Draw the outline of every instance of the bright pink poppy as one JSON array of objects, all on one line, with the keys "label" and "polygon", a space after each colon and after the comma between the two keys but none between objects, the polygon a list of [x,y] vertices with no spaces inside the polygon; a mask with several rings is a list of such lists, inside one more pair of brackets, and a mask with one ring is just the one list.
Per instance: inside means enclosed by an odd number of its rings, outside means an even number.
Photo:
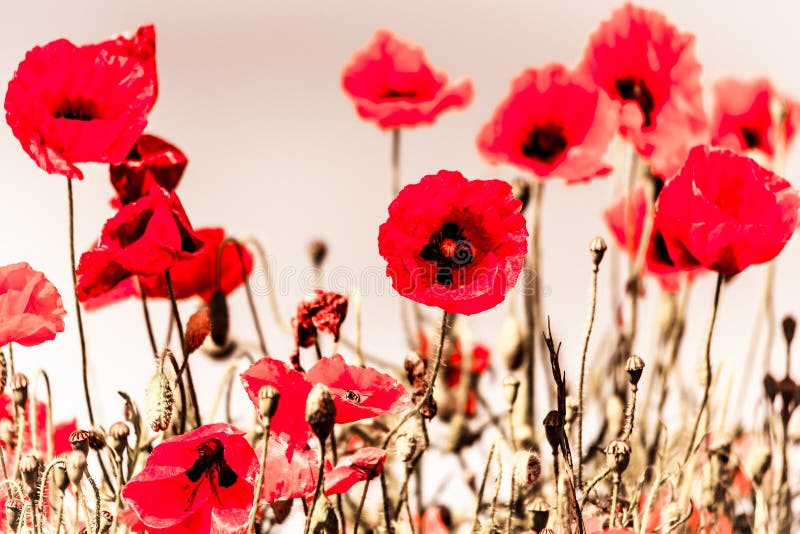
[{"label": "bright pink poppy", "polygon": [[682,160],[692,146],[704,142],[707,131],[707,120],[703,109],[700,79],[701,67],[694,54],[694,36],[680,31],[659,12],[629,4],[612,12],[610,19],[603,22],[589,38],[579,70],[621,104],[620,133],[631,140],[642,156],[657,160],[660,173],[667,167],[675,167],[675,160]]},{"label": "bright pink poppy", "polygon": [[452,108],[464,108],[471,102],[473,95],[472,82],[467,79],[450,85],[446,72],[435,69],[428,63],[422,48],[406,42],[388,30],[382,29],[377,31],[366,46],[355,53],[343,70],[342,77],[342,87],[353,102],[359,115],[366,120],[374,122],[383,128],[410,127],[434,122],[440,113]]},{"label": "bright pink poppy", "polygon": [[165,140],[150,134],[143,134],[131,148],[124,161],[110,165],[109,172],[111,182],[118,195],[114,202],[117,207],[131,203],[148,194],[154,183],[169,191],[175,190],[188,164],[188,158],[180,149]]},{"label": "bright pink poppy", "polygon": [[155,97],[155,80],[148,69],[136,58],[112,53],[98,45],[79,47],[62,38],[29,51],[9,83],[5,100],[6,120],[25,151],[46,172],[79,179],[84,176],[75,164],[82,162],[116,163],[123,160],[147,124],[147,116]]},{"label": "bright pink poppy", "polygon": [[611,101],[607,95],[592,85],[584,82],[560,64],[550,64],[540,68],[524,70],[512,80],[510,93],[498,106],[490,119],[480,130],[477,141],[478,150],[491,164],[508,163],[539,178],[559,177],[569,182],[583,181],[608,174],[612,169],[603,159],[617,128],[619,105]]},{"label": "bright pink poppy", "polygon": [[325,474],[324,481],[324,490],[326,495],[345,493],[359,482],[373,479],[381,473],[388,453],[383,449],[372,447],[365,447],[353,454],[340,459],[338,463],[332,470]]},{"label": "bright pink poppy", "polygon": [[12,342],[27,346],[33,346],[55,338],[56,333],[64,331],[63,317],[66,313],[60,295],[55,287],[41,272],[34,270],[28,263],[22,262],[0,267],[0,347]]},{"label": "bright pink poppy", "polygon": [[779,254],[792,235],[797,224],[800,199],[795,191],[786,180],[761,167],[752,160],[729,151],[700,146],[693,149],[686,163],[676,176],[665,184],[656,202],[656,224],[662,233],[669,256],[679,268],[689,269],[701,266],[728,275],[738,273],[750,265],[769,261]]},{"label": "bright pink poppy", "polygon": [[409,396],[404,387],[392,376],[378,372],[374,369],[348,365],[338,353],[328,357],[323,357],[308,371],[306,378],[312,384],[322,383],[327,386],[336,406],[336,423],[348,423],[389,413],[401,413],[410,407]]},{"label": "bright pink poppy", "polygon": [[783,143],[787,148],[793,139],[800,117],[800,103],[778,92],[767,78],[744,80],[732,78],[722,78],[714,84],[714,105],[711,123],[712,133],[712,143],[739,152],[751,150],[759,151],[768,157],[775,157],[776,143]]},{"label": "bright pink poppy", "polygon": [[242,432],[228,424],[210,424],[168,439],[156,446],[148,458],[144,470],[135,475],[123,488],[123,497],[145,525],[152,529],[168,529],[172,533],[186,533],[207,532],[215,534],[246,531],[248,515],[253,502],[254,484],[259,468],[255,453]]},{"label": "bright pink poppy", "polygon": [[393,288],[403,296],[426,305],[439,307],[448,312],[470,315],[489,309],[502,302],[506,294],[515,284],[521,270],[527,248],[527,231],[524,216],[520,213],[521,202],[514,198],[509,183],[498,180],[467,180],[458,171],[444,171],[423,177],[419,183],[405,186],[389,207],[389,217],[380,227],[378,241],[380,254],[387,262],[386,275],[391,277]]}]

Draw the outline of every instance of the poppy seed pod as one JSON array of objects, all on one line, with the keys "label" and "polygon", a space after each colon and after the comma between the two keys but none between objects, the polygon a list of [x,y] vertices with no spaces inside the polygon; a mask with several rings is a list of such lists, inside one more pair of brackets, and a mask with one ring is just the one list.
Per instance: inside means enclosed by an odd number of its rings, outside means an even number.
[{"label": "poppy seed pod", "polygon": [[79,484],[85,472],[87,460],[85,453],[79,450],[74,450],[67,454],[66,461],[66,468],[67,476],[72,484]]},{"label": "poppy seed pod", "polygon": [[795,334],[796,328],[796,321],[793,316],[787,315],[782,322],[782,327],[787,347],[791,346]]},{"label": "poppy seed pod", "polygon": [[69,479],[66,472],[66,467],[63,463],[58,463],[53,467],[52,472],[53,480],[55,485],[60,492],[64,492],[69,484]]},{"label": "poppy seed pod", "polygon": [[5,505],[6,521],[11,530],[15,532],[18,530],[21,514],[23,507],[23,502],[19,499],[13,498],[6,501]]},{"label": "poppy seed pod", "polygon": [[267,419],[271,419],[277,410],[280,397],[280,394],[276,388],[270,385],[266,385],[261,387],[258,392],[258,401],[259,412],[262,418]]},{"label": "poppy seed pod", "polygon": [[89,446],[89,442],[90,432],[86,430],[81,429],[77,429],[69,434],[69,439],[70,443],[73,450],[78,450],[88,454]]},{"label": "poppy seed pod", "polygon": [[627,468],[630,460],[631,448],[627,442],[622,440],[612,440],[607,446],[605,450],[607,467],[613,472],[619,475],[623,473]]},{"label": "poppy seed pod", "polygon": [[514,461],[515,479],[517,483],[529,487],[533,486],[539,479],[541,475],[541,457],[536,451],[519,451],[515,454]]},{"label": "poppy seed pod", "polygon": [[505,397],[509,410],[511,410],[517,397],[520,385],[520,381],[513,375],[508,375],[503,381],[503,389]]},{"label": "poppy seed pod", "polygon": [[630,384],[634,390],[638,388],[638,383],[640,380],[645,364],[642,358],[637,355],[632,355],[627,359],[625,369],[628,375]]},{"label": "poppy seed pod", "polygon": [[148,423],[154,432],[165,431],[169,426],[172,419],[174,404],[174,397],[171,385],[169,380],[162,372],[153,377],[147,387],[145,394],[145,417]]},{"label": "poppy seed pod", "polygon": [[12,398],[15,405],[22,408],[26,404],[28,397],[28,393],[29,381],[27,376],[22,373],[17,373],[13,376],[11,385],[12,389]]},{"label": "poppy seed pod", "polygon": [[547,525],[550,513],[550,509],[545,501],[541,498],[537,497],[528,508],[528,510],[531,515],[531,527],[534,532],[541,532]]},{"label": "poppy seed pod", "polygon": [[225,293],[221,290],[215,290],[208,303],[211,324],[210,329],[210,335],[215,344],[222,347],[226,346],[228,342],[229,326],[229,315],[226,297]]},{"label": "poppy seed pod", "polygon": [[102,450],[105,446],[105,439],[101,430],[97,428],[95,428],[89,431],[88,444],[91,449],[97,451]]},{"label": "poppy seed pod", "polygon": [[334,402],[327,387],[322,384],[316,384],[311,390],[308,395],[306,403],[306,418],[314,433],[323,442],[330,434],[335,423],[336,409]]},{"label": "poppy seed pod", "polygon": [[598,236],[591,240],[590,247],[589,246],[591,257],[592,257],[593,267],[595,271],[598,269],[601,262],[607,249],[607,245],[604,239]]},{"label": "poppy seed pod", "polygon": [[113,423],[109,429],[108,436],[108,443],[115,451],[121,457],[127,445],[127,440],[130,433],[130,429],[126,423],[118,421],[118,422]]},{"label": "poppy seed pod", "polygon": [[19,472],[21,473],[27,494],[33,498],[35,498],[41,463],[35,455],[31,454],[26,454],[20,459],[19,466]]},{"label": "poppy seed pod", "polygon": [[545,429],[545,434],[548,442],[554,451],[557,451],[560,444],[563,431],[564,422],[559,412],[555,410],[551,410],[545,417],[543,422]]}]

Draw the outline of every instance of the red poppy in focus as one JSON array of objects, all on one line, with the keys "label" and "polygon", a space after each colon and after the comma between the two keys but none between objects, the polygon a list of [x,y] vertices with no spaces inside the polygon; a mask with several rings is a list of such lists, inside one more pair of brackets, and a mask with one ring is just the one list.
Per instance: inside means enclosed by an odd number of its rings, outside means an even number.
[{"label": "red poppy in focus", "polygon": [[56,333],[64,331],[63,317],[66,313],[60,295],[55,287],[41,272],[34,270],[28,263],[22,262],[0,267],[0,346],[13,342],[26,346],[34,346],[55,338]]},{"label": "red poppy in focus", "polygon": [[167,529],[173,533],[184,533],[206,532],[218,534],[245,531],[249,512],[253,502],[254,482],[258,472],[258,458],[242,432],[228,424],[210,424],[169,439],[156,446],[148,458],[144,470],[134,476],[123,488],[123,497],[145,525],[152,529]]},{"label": "red poppy in focus", "polygon": [[628,4],[613,12],[610,19],[603,22],[590,37],[579,70],[621,104],[620,133],[631,140],[641,155],[661,160],[659,173],[667,166],[663,160],[682,159],[691,147],[704,141],[707,129],[707,122],[703,108],[700,80],[701,67],[694,54],[694,35],[682,33],[659,12]]},{"label": "red poppy in focus", "polygon": [[448,312],[470,315],[486,310],[498,304],[515,284],[522,267],[527,247],[527,232],[521,210],[521,201],[514,199],[510,184],[497,180],[467,180],[459,172],[441,171],[437,174],[423,177],[419,183],[406,186],[389,207],[389,219],[381,225],[378,238],[380,255],[387,261],[387,275],[392,278],[393,287],[403,296],[426,305],[439,307]]},{"label": "red poppy in focus", "polygon": [[732,78],[723,78],[714,83],[714,105],[711,124],[712,128],[712,143],[739,152],[758,151],[770,158],[774,157],[779,144],[784,151],[793,139],[800,116],[800,103],[783,95],[774,89],[770,81],[764,78],[745,81]]},{"label": "red poppy in focus", "polygon": [[729,151],[698,146],[692,150],[686,163],[676,176],[665,184],[656,203],[656,224],[663,236],[669,256],[679,268],[688,269],[702,266],[726,275],[738,273],[750,265],[769,261],[779,254],[794,232],[797,222],[800,199],[795,191],[786,180],[761,167],[752,160]]},{"label": "red poppy in focus", "polygon": [[591,85],[585,84],[561,64],[551,64],[541,68],[524,70],[512,80],[510,94],[496,108],[491,118],[480,131],[477,141],[479,152],[492,163],[509,163],[540,178],[560,177],[569,182],[577,182],[608,174],[612,168],[602,160],[617,129],[619,106],[610,100],[604,92]]},{"label": "red poppy in focus", "polygon": [[168,142],[158,137],[144,133],[131,148],[124,161],[109,167],[110,180],[118,195],[113,204],[126,205],[137,200],[148,193],[154,184],[158,185],[170,192],[174,190],[182,177],[188,163],[188,159],[180,149]]},{"label": "red poppy in focus", "polygon": [[276,388],[281,395],[277,410],[271,421],[271,432],[277,435],[284,433],[291,447],[297,449],[303,448],[312,434],[310,427],[305,419],[305,411],[306,399],[312,387],[303,374],[293,369],[282,361],[266,357],[258,360],[251,367],[241,374],[241,381],[254,406],[258,407],[258,392],[262,386],[270,385]]},{"label": "red poppy in focus", "polygon": [[112,55],[124,56],[136,59],[143,65],[147,73],[154,81],[154,93],[150,107],[154,106],[158,93],[158,87],[156,63],[156,38],[154,24],[140,26],[134,34],[122,34],[94,45]]},{"label": "red poppy in focus", "polygon": [[450,85],[446,72],[433,68],[428,62],[422,48],[404,41],[388,30],[382,29],[377,31],[366,46],[355,53],[343,70],[342,77],[342,87],[353,102],[359,115],[366,120],[375,122],[382,128],[410,127],[434,122],[440,113],[451,108],[464,108],[472,101],[473,89],[471,81],[466,79]]},{"label": "red poppy in focus", "polygon": [[365,447],[353,454],[340,459],[335,468],[324,475],[324,491],[326,495],[344,494],[359,482],[373,479],[381,473],[387,456],[386,450],[374,447]]},{"label": "red poppy in focus", "polygon": [[[261,499],[267,503],[272,503],[279,500],[290,500],[296,498],[304,498],[313,494],[316,487],[319,464],[319,454],[314,449],[301,449],[290,446],[290,437],[284,434],[278,435],[271,433],[267,453],[267,476],[265,476]],[[256,448],[256,454],[260,458],[263,452],[263,443]]]},{"label": "red poppy in focus", "polygon": [[147,124],[147,116],[155,97],[155,81],[148,69],[135,57],[112,54],[99,45],[79,47],[63,38],[29,51],[9,83],[5,100],[6,120],[22,147],[41,168],[50,174],[61,174],[69,178],[82,178],[83,174],[74,164],[81,162],[115,163],[122,161]]},{"label": "red poppy in focus", "polygon": [[323,357],[306,373],[307,380],[312,384],[320,383],[327,386],[336,406],[336,423],[348,423],[389,413],[401,413],[410,406],[409,396],[403,385],[390,375],[381,373],[374,369],[347,365],[341,355],[335,354],[330,357]]},{"label": "red poppy in focus", "polygon": [[[643,185],[635,188],[631,196],[625,195],[616,201],[604,211],[603,218],[618,245],[635,261],[638,253],[647,215],[648,203],[646,197],[646,189]],[[677,267],[669,256],[661,231],[652,220],[653,225],[650,240],[645,254],[643,270],[645,274],[650,274],[657,278],[662,290],[674,292],[680,288],[680,283],[685,275],[683,270]],[[627,228],[628,210],[630,210],[630,229]]]}]

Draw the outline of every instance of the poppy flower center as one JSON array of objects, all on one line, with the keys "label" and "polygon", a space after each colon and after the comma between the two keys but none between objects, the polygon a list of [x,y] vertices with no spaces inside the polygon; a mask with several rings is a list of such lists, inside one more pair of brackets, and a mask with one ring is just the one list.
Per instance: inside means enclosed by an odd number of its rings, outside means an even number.
[{"label": "poppy flower center", "polygon": [[[192,482],[199,482],[206,477],[211,485],[212,492],[219,502],[219,497],[216,485],[226,488],[232,486],[238,479],[238,475],[233,471],[224,458],[224,446],[218,438],[211,438],[201,443],[196,449],[198,457],[190,468],[185,471],[187,478]],[[187,510],[191,508],[195,496],[199,487],[199,483],[190,494]]]},{"label": "poppy flower center", "polygon": [[119,244],[122,248],[126,248],[141,238],[145,233],[147,226],[153,215],[153,210],[143,210],[135,215],[131,220],[121,223],[117,228],[116,233]]},{"label": "poppy flower center", "polygon": [[536,127],[530,134],[522,147],[522,151],[525,156],[529,158],[547,163],[554,160],[563,153],[566,148],[567,143],[561,127],[550,124]]},{"label": "poppy flower center", "polygon": [[55,110],[53,114],[55,118],[61,118],[70,120],[85,121],[90,121],[98,117],[99,115],[93,102],[84,100],[73,100],[65,99]]},{"label": "poppy flower center", "polygon": [[446,222],[435,232],[431,235],[427,243],[422,249],[420,254],[423,259],[436,265],[436,282],[448,286],[452,285],[455,271],[465,267],[473,262],[475,256],[473,245],[466,237],[463,230],[458,224],[451,222]]},{"label": "poppy flower center", "polygon": [[636,102],[642,110],[644,117],[644,121],[643,125],[646,127],[652,126],[652,114],[655,108],[654,97],[643,80],[639,78],[623,78],[615,81],[615,86],[619,95],[623,100]]},{"label": "poppy flower center", "polygon": [[741,134],[744,141],[747,149],[753,149],[759,147],[761,144],[761,137],[756,129],[745,127],[741,129]]},{"label": "poppy flower center", "polygon": [[387,88],[384,92],[380,94],[380,98],[387,99],[412,99],[417,97],[416,91],[411,90],[407,90],[403,91],[391,88]]}]

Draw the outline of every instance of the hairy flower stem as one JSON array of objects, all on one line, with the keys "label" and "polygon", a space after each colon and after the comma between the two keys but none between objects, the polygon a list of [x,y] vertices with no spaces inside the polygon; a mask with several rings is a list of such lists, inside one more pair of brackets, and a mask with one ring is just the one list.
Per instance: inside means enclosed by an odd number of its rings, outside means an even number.
[{"label": "hairy flower stem", "polygon": [[514,504],[516,497],[516,482],[515,478],[516,474],[516,469],[512,468],[511,473],[511,483],[508,506],[508,512],[505,529],[505,534],[512,534],[512,527],[514,512]]},{"label": "hairy flower stem", "polygon": [[623,433],[620,439],[623,440],[629,440],[633,429],[637,395],[638,389],[638,385],[631,385],[631,399],[627,410],[626,411],[625,421]]},{"label": "hairy flower stem", "polygon": [[526,420],[533,429],[535,417],[535,367],[536,363],[537,325],[541,316],[539,293],[539,235],[541,228],[541,208],[544,184],[534,181],[531,187],[532,202],[531,230],[529,234],[529,249],[525,259],[524,272],[526,273],[524,290],[524,304],[527,332],[525,345],[526,353],[526,390],[527,394],[526,405]]},{"label": "hairy flower stem", "polygon": [[147,302],[147,298],[144,289],[140,287],[140,299],[142,306],[142,308],[151,349],[154,355],[157,355],[158,351],[157,345],[155,339],[148,307]]},{"label": "hairy flower stem", "polygon": [[94,526],[95,534],[99,534],[100,532],[101,501],[101,499],[98,487],[88,470],[86,470],[85,475],[91,486],[93,490],[95,498],[95,519]]},{"label": "hairy flower stem", "polygon": [[475,516],[473,521],[472,532],[479,532],[479,516],[483,497],[491,463],[491,461],[497,446],[497,440],[493,441],[487,456],[476,500]]},{"label": "hairy flower stem", "polygon": [[[340,521],[340,527],[342,534],[346,533],[346,520],[343,507],[342,493],[336,494],[336,506]],[[331,452],[334,465],[338,464],[338,450],[336,438],[336,432],[335,427],[331,430],[330,438]]]},{"label": "hairy flower stem", "polygon": [[[686,464],[694,448],[694,443],[702,416],[707,407],[709,394],[712,378],[712,371],[710,355],[711,341],[717,314],[718,307],[723,278],[723,274],[718,274],[717,277],[711,317],[706,335],[705,344],[705,375],[704,390],[697,416],[694,423],[682,464]],[[710,422],[710,413],[707,414],[706,426],[708,429]]]},{"label": "hairy flower stem", "polygon": [[611,472],[610,468],[606,466],[603,470],[599,473],[587,484],[585,489],[580,503],[580,507],[583,508],[586,504],[588,500],[588,497],[592,489],[603,479]]},{"label": "hairy flower stem", "polygon": [[310,506],[307,514],[305,523],[304,534],[309,534],[309,531],[311,523],[311,519],[314,514],[320,495],[323,493],[324,479],[325,451],[326,440],[319,439],[320,457],[317,481],[313,499]]},{"label": "hairy flower stem", "polygon": [[615,472],[612,475],[612,494],[611,507],[609,513],[610,518],[609,521],[609,528],[614,529],[616,521],[616,512],[618,500],[619,489],[621,478],[619,473]]},{"label": "hairy flower stem", "polygon": [[71,270],[77,324],[81,350],[81,364],[84,395],[90,423],[94,427],[94,414],[91,402],[91,397],[88,384],[88,364],[85,337],[83,327],[81,306],[78,299],[75,251],[74,220],[74,204],[72,182],[71,178],[66,178],[68,198],[69,228],[69,239]]},{"label": "hairy flower stem", "polygon": [[495,479],[493,497],[489,513],[489,518],[490,532],[495,532],[494,527],[497,504],[502,478],[502,459],[499,453],[495,456],[497,460],[497,473]]},{"label": "hairy flower stem", "polygon": [[583,486],[583,471],[582,467],[583,463],[582,445],[583,425],[584,397],[585,367],[590,337],[592,332],[596,312],[597,294],[597,288],[599,264],[595,263],[592,270],[592,282],[590,312],[584,342],[581,359],[579,379],[578,396],[579,404],[577,414],[577,455],[578,459],[577,472],[577,485],[579,489]]},{"label": "hairy flower stem", "polygon": [[199,406],[190,367],[188,362],[189,356],[187,353],[183,326],[174,292],[172,281],[169,269],[167,269],[164,275],[171,303],[173,317],[178,331],[179,341],[181,347],[183,359],[180,370],[177,377],[178,382],[182,380],[182,374],[185,369],[186,374],[186,378],[192,404],[194,407],[194,415],[196,428],[202,426]]},{"label": "hairy flower stem", "polygon": [[354,520],[354,525],[353,534],[357,534],[358,532],[360,522],[360,518],[362,514],[369,486],[371,479],[368,478],[365,482],[356,512]]},{"label": "hairy flower stem", "polygon": [[254,500],[248,518],[248,534],[255,534],[255,523],[265,476],[266,467],[267,463],[268,451],[269,434],[271,422],[271,418],[267,417],[265,422],[262,427],[263,433],[263,447],[260,465],[260,471],[256,483],[254,495]]}]

